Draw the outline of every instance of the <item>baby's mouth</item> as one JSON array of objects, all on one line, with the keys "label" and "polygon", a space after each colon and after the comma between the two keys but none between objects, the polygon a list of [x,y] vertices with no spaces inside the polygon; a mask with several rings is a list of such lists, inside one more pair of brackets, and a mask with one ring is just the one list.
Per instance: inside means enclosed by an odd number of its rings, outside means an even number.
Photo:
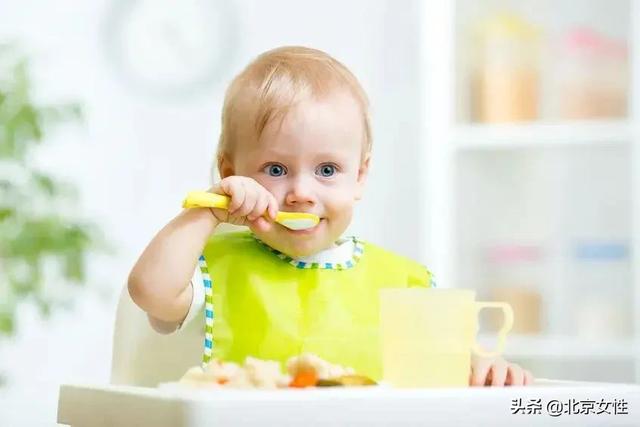
[{"label": "baby's mouth", "polygon": [[318,223],[312,227],[304,229],[293,230],[286,227],[282,227],[287,231],[292,234],[297,235],[303,235],[310,234],[316,231],[319,227],[321,225],[326,221],[326,218],[320,217]]}]

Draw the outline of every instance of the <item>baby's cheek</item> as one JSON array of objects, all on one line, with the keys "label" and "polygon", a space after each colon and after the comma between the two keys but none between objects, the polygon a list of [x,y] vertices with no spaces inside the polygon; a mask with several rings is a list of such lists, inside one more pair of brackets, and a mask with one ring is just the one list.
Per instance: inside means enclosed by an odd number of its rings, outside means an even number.
[{"label": "baby's cheek", "polygon": [[335,201],[337,202],[332,204],[329,214],[331,235],[332,238],[339,238],[349,225],[351,221],[353,213],[353,207],[350,203]]},{"label": "baby's cheek", "polygon": [[343,218],[350,218],[353,210],[353,204],[349,200],[342,198],[335,198],[330,200],[326,206],[326,211],[330,217],[336,220]]},{"label": "baby's cheek", "polygon": [[325,206],[329,209],[337,213],[344,211],[348,211],[352,210],[355,203],[354,194],[350,188],[340,188],[330,192],[324,198]]}]

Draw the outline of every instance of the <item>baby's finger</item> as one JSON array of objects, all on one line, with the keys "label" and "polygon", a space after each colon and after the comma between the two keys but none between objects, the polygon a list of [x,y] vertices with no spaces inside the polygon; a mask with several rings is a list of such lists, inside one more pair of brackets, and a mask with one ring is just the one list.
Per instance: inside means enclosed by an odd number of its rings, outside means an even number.
[{"label": "baby's finger", "polygon": [[[277,202],[275,202],[275,198],[273,196],[266,188],[256,181],[253,181],[256,191],[260,196],[260,198],[265,197],[267,201],[263,209],[260,205],[260,211],[256,217],[261,216],[266,214],[273,219],[275,219],[275,215],[277,212]],[[271,207],[272,203],[276,206],[275,212],[271,215],[274,208]]]},{"label": "baby's finger", "polygon": [[258,195],[258,199],[255,205],[253,210],[247,215],[248,220],[252,221],[264,215],[264,214],[267,209],[269,202],[268,196],[265,193]]},{"label": "baby's finger", "polygon": [[244,204],[246,196],[246,190],[244,186],[240,183],[236,181],[232,181],[225,184],[223,181],[221,186],[225,193],[231,196],[231,200],[228,207],[228,211],[235,214],[235,212],[238,208]]},{"label": "baby's finger", "polygon": [[254,209],[256,204],[258,201],[258,197],[257,193],[250,188],[245,188],[246,192],[245,193],[245,199],[243,203],[234,213],[239,216],[244,217],[248,216]]},{"label": "baby's finger", "polygon": [[530,385],[534,382],[534,378],[532,373],[530,371],[526,370],[524,372],[524,385]]},{"label": "baby's finger", "polygon": [[279,210],[279,206],[277,201],[274,196],[270,193],[269,194],[269,200],[268,211],[269,217],[273,220],[275,220],[278,212]]},{"label": "baby's finger", "polygon": [[235,190],[239,183],[239,181],[233,177],[228,177],[214,184],[212,190],[213,193],[231,196],[233,195]]},{"label": "baby's finger", "polygon": [[250,222],[250,229],[262,232],[266,232],[270,231],[273,226],[273,224],[263,217],[261,216],[254,220],[255,221]]},{"label": "baby's finger", "polygon": [[502,386],[505,384],[507,373],[507,367],[505,363],[497,361],[491,366],[492,377],[491,386]]},{"label": "baby's finger", "polygon": [[470,385],[475,386],[481,386],[485,385],[485,382],[491,365],[487,363],[479,363],[474,366],[472,372]]},{"label": "baby's finger", "polygon": [[515,364],[511,364],[508,369],[505,385],[516,386],[522,386],[524,383],[524,371],[519,365]]},{"label": "baby's finger", "polygon": [[221,182],[217,182],[213,184],[213,185],[208,191],[212,193],[219,194],[226,194],[222,187],[222,183]]}]

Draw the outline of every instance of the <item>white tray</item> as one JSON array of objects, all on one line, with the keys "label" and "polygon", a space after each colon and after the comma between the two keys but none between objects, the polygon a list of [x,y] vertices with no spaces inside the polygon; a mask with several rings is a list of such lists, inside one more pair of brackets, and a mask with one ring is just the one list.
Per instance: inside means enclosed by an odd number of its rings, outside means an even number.
[{"label": "white tray", "polygon": [[[640,426],[640,385],[576,382],[538,379],[531,387],[480,387],[453,389],[394,389],[389,387],[329,388],[272,391],[219,389],[213,390],[191,390],[170,385],[159,388],[147,388],[127,386],[61,385],[58,408],[58,422],[76,427],[121,426],[154,427],[251,426],[398,426],[402,425],[457,426],[543,426],[556,425],[589,426]],[[570,406],[590,413],[553,415],[561,408],[567,411]],[[595,413],[607,408],[612,414]],[[539,414],[532,413],[540,406]],[[514,414],[518,406],[523,409]]]}]

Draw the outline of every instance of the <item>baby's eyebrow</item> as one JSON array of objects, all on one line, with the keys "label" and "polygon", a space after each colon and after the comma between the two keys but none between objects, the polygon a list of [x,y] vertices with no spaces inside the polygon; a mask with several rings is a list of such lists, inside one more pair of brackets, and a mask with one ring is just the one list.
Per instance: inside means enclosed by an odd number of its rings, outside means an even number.
[{"label": "baby's eyebrow", "polygon": [[314,152],[314,157],[317,158],[330,158],[344,160],[349,158],[350,153],[341,151],[339,150],[334,150],[330,151],[322,151],[315,153]]},{"label": "baby's eyebrow", "polygon": [[[348,160],[348,156],[344,153],[340,153],[333,151],[325,151],[323,152],[317,152],[307,156],[304,158],[311,160],[319,162],[326,161],[343,162]],[[286,159],[293,159],[297,156],[289,152],[285,151],[266,150],[259,154],[262,159],[267,159],[272,161]]]},{"label": "baby's eyebrow", "polygon": [[256,147],[253,151],[261,156],[266,157],[286,157],[290,155],[290,151],[278,149],[268,146],[262,147]]}]

